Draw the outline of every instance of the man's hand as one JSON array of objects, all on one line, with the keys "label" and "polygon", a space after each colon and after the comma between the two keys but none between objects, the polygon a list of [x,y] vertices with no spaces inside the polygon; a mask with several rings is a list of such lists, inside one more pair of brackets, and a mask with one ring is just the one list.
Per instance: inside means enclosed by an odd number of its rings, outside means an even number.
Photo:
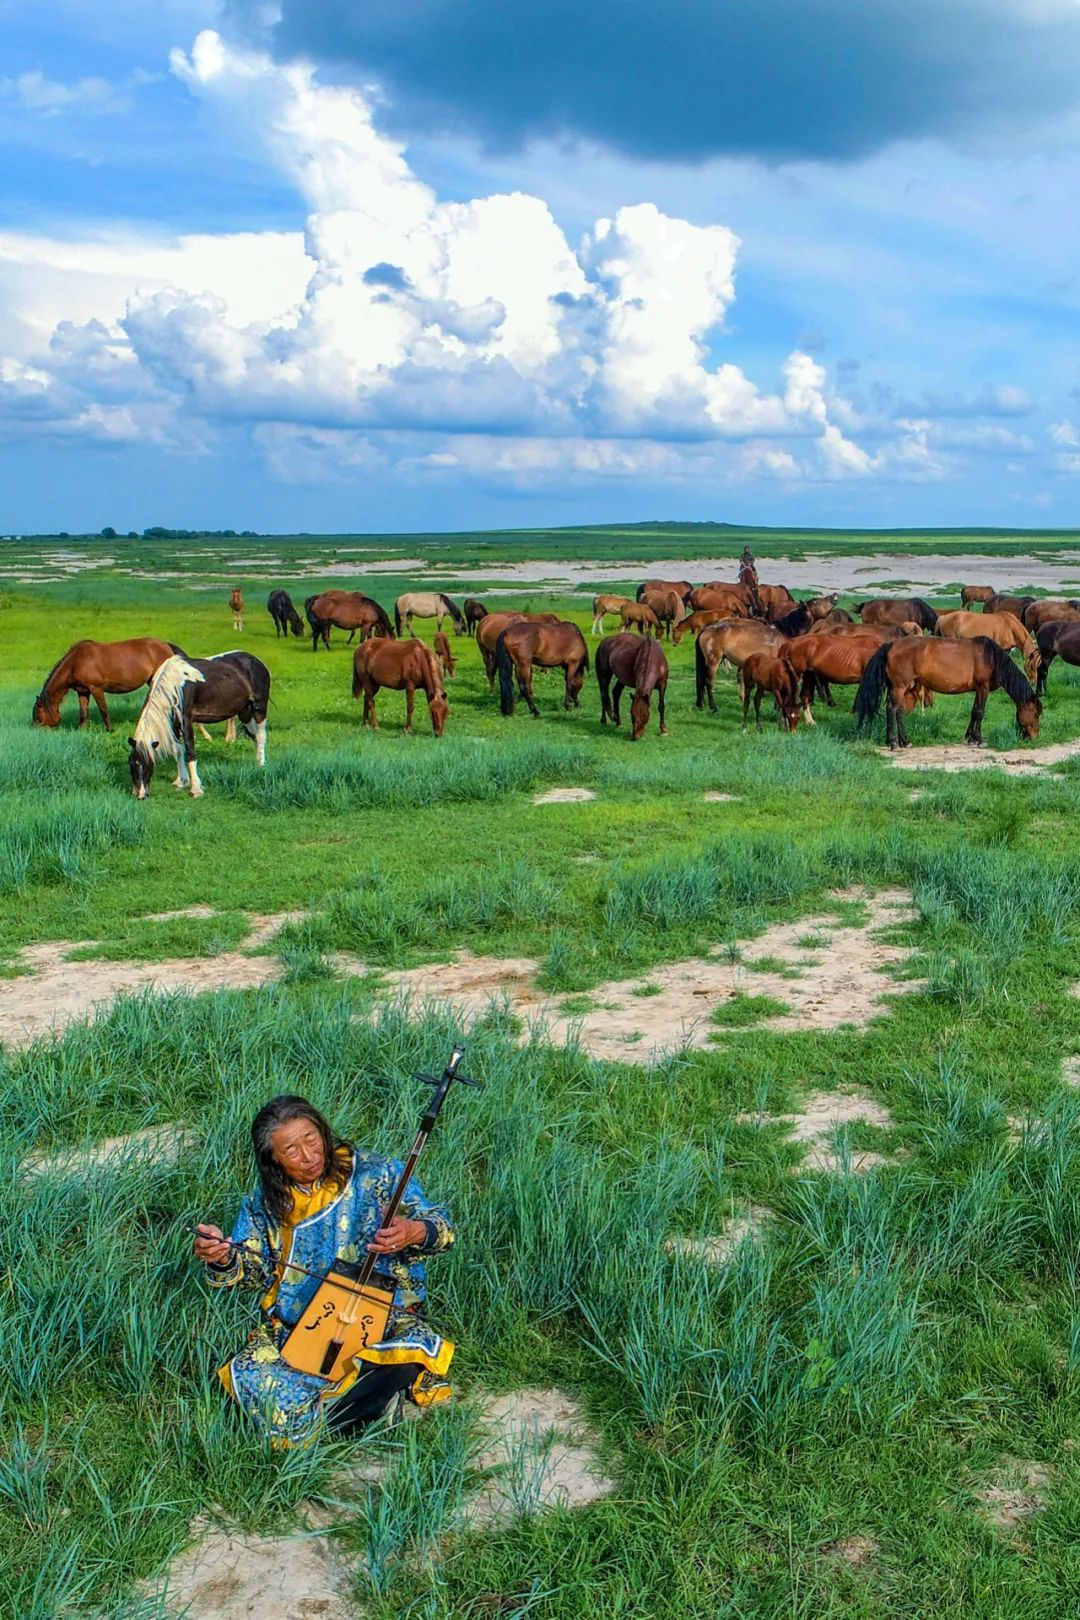
[{"label": "man's hand", "polygon": [[380,1228],[376,1233],[372,1242],[367,1245],[368,1252],[378,1254],[395,1254],[409,1248],[422,1247],[427,1241],[427,1228],[424,1222],[398,1216],[386,1227]]},{"label": "man's hand", "polygon": [[233,1253],[232,1247],[218,1227],[207,1223],[200,1223],[197,1230],[199,1234],[194,1241],[194,1253],[197,1259],[215,1265],[225,1265],[231,1260]]}]

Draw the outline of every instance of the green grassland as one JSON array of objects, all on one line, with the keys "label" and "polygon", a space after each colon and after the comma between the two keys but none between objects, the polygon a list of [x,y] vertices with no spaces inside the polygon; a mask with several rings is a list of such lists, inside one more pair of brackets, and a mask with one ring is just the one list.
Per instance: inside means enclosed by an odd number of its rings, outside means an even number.
[{"label": "green grassland", "polygon": [[[372,977],[338,977],[333,952],[349,952],[377,970],[445,957],[452,948],[540,958],[542,983],[583,1009],[596,985],[752,937],[773,921],[821,914],[829,891],[859,885],[909,887],[917,915],[896,934],[917,951],[902,973],[927,980],[865,1029],[774,1032],[749,976],[734,1025],[722,1014],[708,1049],[609,1064],[519,1033],[498,1003],[471,1034],[469,1062],[487,1089],[453,1100],[422,1179],[455,1209],[460,1241],[431,1279],[465,1392],[554,1383],[581,1396],[618,1490],[588,1510],[525,1516],[497,1534],[453,1528],[470,1476],[471,1402],[371,1444],[392,1466],[386,1492],[359,1493],[341,1536],[356,1573],[357,1616],[701,1617],[1025,1617],[1069,1611],[1080,1582],[1076,1519],[1080,1504],[1080,1093],[1061,1084],[1061,1061],[1080,1051],[1078,764],[1023,778],[896,771],[855,731],[844,689],[814,731],[741,733],[733,679],[718,682],[718,716],[693,708],[693,645],[672,650],[668,738],[600,728],[595,679],[568,715],[556,677],[539,678],[540,719],[500,716],[472,643],[458,637],[446,737],[433,740],[420,699],[415,737],[402,736],[403,698],[383,694],[379,735],[361,730],[342,633],[327,653],[276,639],[262,604],[271,585],[352,584],[390,602],[409,574],[334,575],[338,558],[445,556],[464,571],[497,560],[735,555],[745,531],[668,526],[544,535],[206,541],[248,595],[248,629],[234,634],[214,561],[185,543],[99,542],[116,564],[51,583],[0,583],[0,973],[17,974],[21,946],[60,939],[115,959],[211,956],[243,945],[245,912],[304,911],[275,944],[287,976],[273,988],[118,1001],[108,1016],[0,1057],[0,1308],[7,1378],[0,1393],[0,1589],[18,1617],[151,1615],[135,1583],[160,1571],[200,1514],[271,1532],[289,1527],[342,1449],[271,1455],[220,1400],[212,1371],[243,1336],[247,1301],[211,1299],[189,1268],[184,1224],[195,1214],[226,1223],[247,1180],[246,1123],[268,1094],[303,1089],[348,1133],[391,1153],[411,1139],[418,1068],[438,1066],[456,1030],[448,1008],[372,1007]],[[44,673],[71,641],[152,633],[202,656],[240,643],[268,661],[274,681],[266,771],[256,770],[248,742],[201,744],[202,801],[175,793],[162,769],[145,804],[130,799],[125,745],[140,695],[110,699],[116,731],[77,730],[73,698],[57,733],[30,730],[30,705]],[[801,1149],[746,1116],[791,1112],[809,1094],[849,1084],[889,1107],[890,1130],[852,1127],[848,1145],[892,1154],[872,1175],[791,1174]],[[194,1132],[195,1147],[174,1166],[140,1160],[113,1174],[17,1176],[26,1154],[174,1121]],[[761,557],[873,550],[1053,555],[1075,535],[775,536],[752,532]],[[1006,1457],[1036,1460],[1051,1472],[1044,1510],[1007,1535],[990,1527],[974,1493]],[[760,1240],[715,1269],[664,1252],[666,1236],[715,1234],[749,1200],[777,1213]],[[1080,670],[1053,668],[1040,745],[1080,736]],[[963,739],[970,700],[944,699],[909,723],[914,745]],[[984,732],[991,748],[1016,745],[1011,704],[993,695]],[[533,795],[552,785],[591,787],[592,802],[534,806]],[[827,1550],[852,1535],[871,1538],[874,1555],[854,1569]],[[6,565],[83,541],[10,542]],[[151,923],[149,914],[211,904],[215,917]],[[539,586],[531,598],[484,593],[491,605],[551,602]],[[585,595],[555,601],[588,630]]]}]

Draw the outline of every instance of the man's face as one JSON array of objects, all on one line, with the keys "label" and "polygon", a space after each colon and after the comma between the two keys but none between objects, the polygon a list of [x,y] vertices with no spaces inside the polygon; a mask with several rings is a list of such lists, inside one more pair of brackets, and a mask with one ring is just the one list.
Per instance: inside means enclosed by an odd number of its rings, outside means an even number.
[{"label": "man's face", "polygon": [[276,1162],[294,1182],[307,1186],[319,1179],[326,1169],[325,1156],[321,1135],[311,1120],[297,1119],[278,1127],[271,1136],[271,1147]]}]

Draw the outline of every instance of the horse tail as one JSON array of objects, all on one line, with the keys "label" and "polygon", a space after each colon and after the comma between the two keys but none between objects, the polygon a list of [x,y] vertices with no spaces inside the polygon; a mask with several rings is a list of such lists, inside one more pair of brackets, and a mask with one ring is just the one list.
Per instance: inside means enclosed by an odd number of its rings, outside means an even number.
[{"label": "horse tail", "polygon": [[854,712],[860,730],[869,726],[878,714],[884,692],[888,683],[887,660],[892,642],[885,642],[877,651],[866,666],[855,695]]},{"label": "horse tail", "polygon": [[585,644],[584,653],[581,665],[581,672],[587,674],[590,670],[590,662],[587,644]]},{"label": "horse tail", "polygon": [[495,651],[495,663],[499,678],[501,713],[505,716],[512,716],[514,704],[513,681],[513,663],[506,642],[506,630],[498,635]]},{"label": "horse tail", "polygon": [[938,614],[924,598],[911,598],[910,603],[912,610],[911,616],[922,629],[927,630],[932,634],[937,631],[938,619]]},{"label": "horse tail", "polygon": [[402,632],[402,617],[400,609],[400,599],[395,601],[394,608],[394,625],[397,636],[400,637]]},{"label": "horse tail", "polygon": [[[363,688],[358,666],[357,658],[354,656],[353,666],[352,689],[352,696],[354,700],[360,698]],[[357,653],[361,650],[358,646]]]},{"label": "horse tail", "polygon": [[638,604],[642,601],[646,588],[646,584],[644,581],[637,589],[635,596],[635,600]]},{"label": "horse tail", "polygon": [[988,637],[975,637],[974,642],[991,661],[997,683],[1015,704],[1020,705],[1032,702],[1036,695],[1026,676],[1012,660],[1007,652]]},{"label": "horse tail", "polygon": [[696,703],[699,708],[703,705],[707,682],[707,665],[700,634],[696,638],[695,650]]}]

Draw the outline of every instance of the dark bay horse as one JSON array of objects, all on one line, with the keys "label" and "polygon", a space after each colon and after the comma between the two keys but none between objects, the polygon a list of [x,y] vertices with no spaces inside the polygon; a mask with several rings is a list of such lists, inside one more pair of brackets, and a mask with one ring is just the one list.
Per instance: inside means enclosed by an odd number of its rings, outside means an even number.
[{"label": "dark bay horse", "polygon": [[1057,657],[1070,664],[1080,666],[1080,623],[1072,620],[1058,620],[1045,623],[1039,626],[1036,637],[1041,659],[1036,693],[1041,696],[1045,694],[1047,674],[1051,664]]},{"label": "dark bay horse", "polygon": [[761,730],[761,703],[764,692],[769,690],[774,696],[780,728],[793,733],[797,728],[800,712],[799,682],[782,648],[779,653],[768,651],[756,652],[745,660],[739,671],[739,689],[743,712],[743,729],[746,729],[749,704],[753,697],[756,729]]},{"label": "dark bay horse", "polygon": [[476,598],[466,597],[463,602],[462,610],[468,636],[475,636],[477,624],[487,615],[489,610],[483,602]]},{"label": "dark bay horse", "polygon": [[988,613],[1009,612],[1013,614],[1023,622],[1023,617],[1026,609],[1038,599],[1031,595],[1017,595],[1002,593],[995,593],[983,602],[983,611]]},{"label": "dark bay horse", "polygon": [[610,717],[616,727],[620,725],[620,699],[625,688],[633,690],[631,709],[632,741],[638,741],[646,730],[650,715],[652,692],[657,692],[660,736],[666,735],[665,700],[670,668],[663,650],[653,638],[644,638],[628,633],[618,633],[602,640],[596,651],[596,672],[601,698],[601,724],[606,724]]},{"label": "dark bay horse", "polygon": [[329,631],[333,627],[350,630],[349,643],[359,629],[361,642],[371,635],[393,638],[394,629],[386,612],[375,600],[360,592],[332,589],[305,600],[305,612],[312,630],[313,652],[317,652],[320,639],[328,650],[330,645]]},{"label": "dark bay horse", "polygon": [[1073,599],[1060,599],[1044,598],[1036,600],[1026,608],[1022,617],[1022,622],[1025,628],[1034,633],[1043,622],[1066,621],[1080,622],[1080,601]]},{"label": "dark bay horse", "polygon": [[982,746],[981,726],[989,693],[1000,688],[1014,702],[1018,729],[1029,740],[1038,735],[1042,706],[1029,682],[1005,651],[988,638],[953,640],[910,638],[883,644],[868,663],[856,695],[855,712],[860,728],[868,726],[878,713],[883,695],[887,692],[887,741],[890,749],[909,746],[904,726],[904,714],[914,708],[917,686],[942,694],[975,693],[965,741],[974,746]]},{"label": "dark bay horse", "polygon": [[303,622],[289,594],[283,589],[278,588],[270,592],[267,601],[267,609],[275,625],[276,637],[285,635],[287,640],[289,629],[298,638],[302,638],[304,634]]},{"label": "dark bay horse", "polygon": [[580,707],[580,694],[589,665],[588,649],[580,628],[568,621],[557,621],[553,624],[522,621],[510,625],[500,632],[496,645],[495,663],[499,678],[501,712],[505,717],[513,716],[515,708],[514,679],[516,675],[518,690],[534,717],[540,715],[533,694],[533,672],[535,668],[563,668],[565,676],[564,708]]},{"label": "dark bay horse", "polygon": [[490,687],[493,691],[495,678],[495,655],[499,634],[511,624],[519,622],[556,624],[561,621],[556,613],[528,613],[515,610],[507,610],[486,615],[477,628],[477,642]]},{"label": "dark bay horse", "polygon": [[257,764],[265,766],[266,720],[272,679],[266,665],[252,654],[239,650],[204,659],[188,659],[181,654],[168,658],[157,671],[128,747],[133,794],[140,799],[147,798],[157,759],[166,755],[176,758],[178,773],[174,787],[189,788],[193,797],[201,797],[204,791],[199,777],[194,740],[194,725],[238,718],[254,742]]},{"label": "dark bay horse", "polygon": [[933,634],[937,629],[937,613],[923,598],[913,597],[905,599],[877,598],[868,600],[856,606],[853,612],[866,624],[889,626],[899,625],[910,621]]},{"label": "dark bay horse", "polygon": [[88,723],[89,698],[93,698],[108,732],[113,729],[104,695],[129,693],[151,680],[154,673],[167,659],[181,651],[176,645],[154,638],[147,637],[113,642],[81,641],[73,644],[47,675],[33,706],[32,724],[55,729],[60,723],[60,704],[70,690],[78,694],[81,728]]},{"label": "dark bay horse", "polygon": [[435,738],[442,737],[449,709],[436,656],[422,641],[415,639],[390,640],[383,638],[372,638],[358,645],[355,652],[352,694],[354,698],[364,697],[363,725],[379,729],[374,702],[379,689],[405,690],[406,696],[406,718],[404,734],[411,735],[415,695],[417,688],[424,691]]}]

